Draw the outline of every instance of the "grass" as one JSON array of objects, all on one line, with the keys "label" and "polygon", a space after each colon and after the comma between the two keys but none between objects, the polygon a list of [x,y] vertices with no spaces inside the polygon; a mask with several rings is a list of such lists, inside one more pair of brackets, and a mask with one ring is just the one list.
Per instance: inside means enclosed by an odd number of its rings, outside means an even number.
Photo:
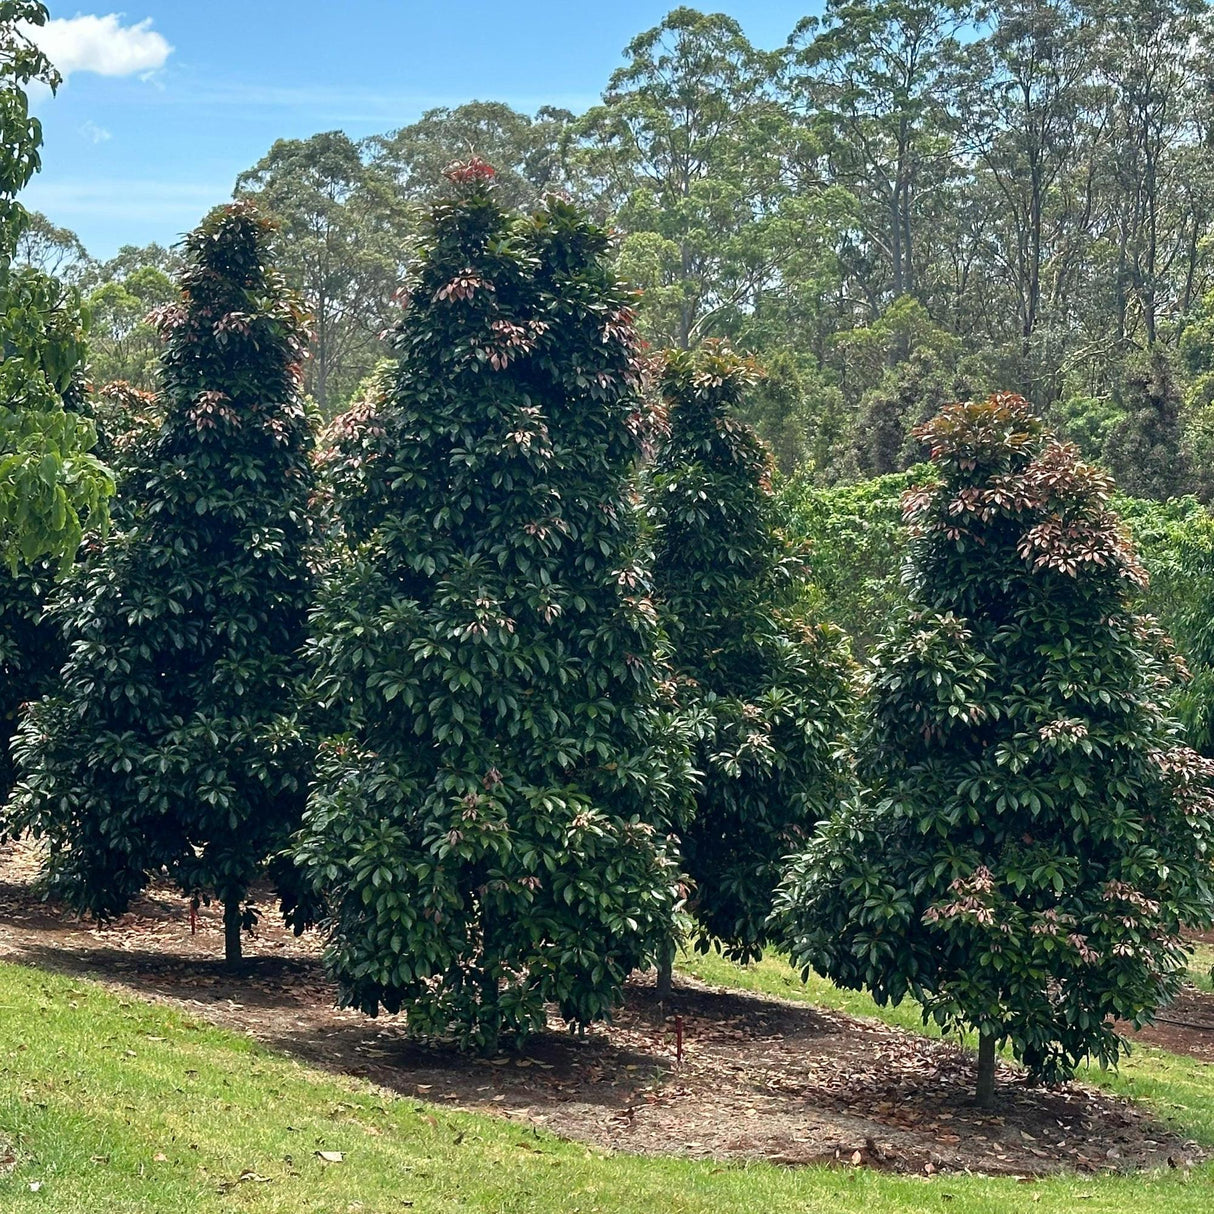
[{"label": "grass", "polygon": [[[0,967],[0,1129],[17,1155],[12,1172],[0,1180],[0,1211],[64,1214],[321,1214],[470,1211],[628,1214],[660,1208],[664,1214],[739,1214],[778,1209],[791,1214],[1070,1213],[1206,1214],[1214,1200],[1214,1170],[1119,1177],[1059,1177],[1032,1184],[962,1176],[922,1180],[857,1170],[801,1169],[613,1156],[502,1120],[389,1097],[363,1083],[327,1076],[230,1033],[196,1024],[172,1009],[118,996],[96,985],[10,964]],[[1144,1067],[1145,1051],[1117,1082],[1137,1083],[1140,1095],[1172,1110],[1194,1134],[1214,1142],[1214,1067],[1164,1056]],[[708,979],[790,993],[776,961]],[[860,1009],[853,997],[825,991],[823,1001]],[[699,958],[687,965],[705,972],[722,962]],[[315,1153],[342,1151],[343,1163],[325,1163]]]},{"label": "grass", "polygon": [[1199,944],[1194,946],[1194,954],[1189,964],[1189,977],[1193,984],[1200,989],[1207,991],[1214,991],[1214,945]]}]

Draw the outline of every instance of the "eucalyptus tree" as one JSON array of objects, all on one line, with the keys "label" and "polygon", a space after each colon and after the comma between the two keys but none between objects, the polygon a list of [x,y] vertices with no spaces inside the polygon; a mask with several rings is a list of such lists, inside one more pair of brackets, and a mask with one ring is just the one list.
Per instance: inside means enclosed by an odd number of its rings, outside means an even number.
[{"label": "eucalyptus tree", "polygon": [[846,187],[860,202],[856,243],[847,255],[852,270],[864,279],[874,302],[887,302],[905,294],[924,299],[928,284],[920,281],[919,264],[926,201],[955,171],[957,128],[949,105],[958,80],[962,33],[974,18],[974,6],[966,0],[827,0],[822,16],[802,19],[790,38],[785,58],[785,78],[793,106],[821,141],[824,166],[831,180]]},{"label": "eucalyptus tree", "polygon": [[1153,346],[1173,307],[1171,273],[1174,261],[1187,247],[1177,208],[1170,192],[1177,161],[1193,136],[1192,111],[1206,93],[1210,31],[1208,6],[1199,0],[1083,0],[1098,33],[1093,66],[1109,90],[1112,120],[1107,160],[1115,253],[1115,322],[1118,339],[1128,339],[1141,329],[1141,345]]},{"label": "eucalyptus tree", "polygon": [[94,265],[78,235],[70,229],[53,224],[43,213],[34,211],[29,214],[18,239],[14,259],[17,264],[32,267],[57,280],[75,287],[80,285],[88,276]]},{"label": "eucalyptus tree", "polygon": [[1078,259],[1088,257],[1100,212],[1083,201],[1092,181],[1093,157],[1108,118],[1092,70],[1097,41],[1095,26],[1075,0],[1008,0],[991,10],[989,29],[969,47],[965,89],[956,97],[967,150],[978,159],[973,189],[988,188],[997,202],[990,215],[990,232],[1001,251],[995,271],[1009,292],[1009,314],[1015,314],[1018,330],[1018,381],[1025,392],[1036,398],[1049,385],[1051,368],[1041,366],[1040,325],[1061,313],[1078,284],[1068,272]]},{"label": "eucalyptus tree", "polygon": [[388,176],[369,164],[364,149],[338,130],[304,139],[278,140],[258,163],[238,176],[236,196],[252,199],[280,225],[283,233],[281,267],[291,285],[302,295],[312,315],[312,354],[305,366],[305,387],[325,414],[333,414],[383,354],[379,339],[396,314],[392,299],[406,259],[411,227],[410,210]]},{"label": "eucalyptus tree", "polygon": [[560,192],[568,186],[563,160],[563,145],[575,118],[571,111],[543,105],[533,117],[501,102],[473,101],[454,107],[439,107],[426,111],[417,121],[369,141],[370,162],[390,176],[404,198],[424,206],[435,202],[447,191],[445,172],[452,164],[477,157],[495,166],[497,190],[504,206],[535,207],[548,192]]},{"label": "eucalyptus tree", "polygon": [[780,149],[791,131],[775,85],[776,58],[753,48],[734,19],[680,7],[628,45],[625,64],[612,75],[600,105],[591,108],[576,124],[570,146],[571,174],[578,192],[600,200],[624,235],[617,260],[623,275],[642,289],[643,330],[657,343],[687,348],[707,336],[729,335],[774,280],[780,247],[773,238],[788,191]]}]

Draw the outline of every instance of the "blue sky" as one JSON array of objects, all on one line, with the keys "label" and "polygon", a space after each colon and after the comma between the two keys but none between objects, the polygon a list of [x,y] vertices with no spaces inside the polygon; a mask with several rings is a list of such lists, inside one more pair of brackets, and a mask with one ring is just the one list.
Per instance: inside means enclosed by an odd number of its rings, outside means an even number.
[{"label": "blue sky", "polygon": [[[548,102],[579,110],[595,102],[631,37],[659,22],[672,4],[634,0],[589,4],[569,0],[145,0],[125,9],[52,3],[53,26],[41,36],[68,79],[56,97],[35,100],[46,130],[42,172],[23,196],[25,203],[78,232],[93,256],[110,256],[121,244],[170,243],[231,192],[236,175],[261,157],[275,139],[341,128],[356,138],[406,125],[428,108],[477,98],[503,100],[528,111]],[[819,0],[731,0],[710,6],[736,16],[757,46],[780,46],[802,14],[820,9]]]}]

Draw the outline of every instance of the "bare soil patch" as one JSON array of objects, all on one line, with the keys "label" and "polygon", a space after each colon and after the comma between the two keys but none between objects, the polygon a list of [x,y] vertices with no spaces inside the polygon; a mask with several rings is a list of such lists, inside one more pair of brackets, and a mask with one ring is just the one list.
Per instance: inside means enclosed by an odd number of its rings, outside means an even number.
[{"label": "bare soil patch", "polygon": [[[1016,1068],[1000,1065],[1003,1102],[996,1115],[973,1106],[974,1059],[956,1046],[796,1002],[680,982],[672,1008],[661,1009],[644,975],[629,985],[627,1003],[612,1025],[574,1038],[555,1023],[517,1055],[478,1060],[408,1040],[401,1017],[369,1018],[334,1008],[335,991],[321,970],[317,939],[292,937],[269,916],[248,946],[246,970],[232,975],[221,966],[222,926],[219,908],[203,908],[193,932],[187,903],[170,891],[155,889],[120,921],[102,930],[36,898],[36,859],[23,843],[0,849],[0,956],[62,972],[89,975],[142,997],[167,1001],[204,1020],[243,1032],[314,1065],[366,1078],[394,1092],[442,1106],[490,1112],[611,1150],[731,1159],[765,1159],[791,1165],[826,1162],[922,1174],[968,1171],[1034,1177],[1060,1170],[1094,1171],[1190,1166],[1202,1152],[1133,1104],[1079,1084],[1053,1089],[1029,1086]],[[1162,1024],[1141,1038],[1213,1060],[1212,1030]],[[1187,1024],[1214,1022],[1214,998],[1194,991],[1164,1013]]]}]

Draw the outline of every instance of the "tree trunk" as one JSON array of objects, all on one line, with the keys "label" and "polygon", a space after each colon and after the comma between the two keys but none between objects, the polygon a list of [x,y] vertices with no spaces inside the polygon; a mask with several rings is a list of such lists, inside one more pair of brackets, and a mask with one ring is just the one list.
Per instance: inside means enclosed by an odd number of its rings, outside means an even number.
[{"label": "tree trunk", "polygon": [[659,961],[657,968],[656,991],[659,1002],[663,1004],[669,1002],[673,994],[673,956],[667,956]]},{"label": "tree trunk", "polygon": [[976,1090],[976,1102],[980,1107],[987,1108],[992,1107],[995,1102],[996,1037],[992,1033],[982,1032],[979,1037],[977,1089]]},{"label": "tree trunk", "polygon": [[663,946],[663,951],[657,961],[655,990],[659,1004],[664,1006],[670,1002],[673,994],[673,968],[677,946],[674,939],[669,939]]},{"label": "tree trunk", "polygon": [[482,1050],[485,1056],[493,1056],[499,1054],[501,1047],[501,1029],[498,1012],[500,993],[500,986],[498,977],[491,966],[485,965],[479,972],[479,983],[481,995],[481,1010],[480,1022],[484,1036]]},{"label": "tree trunk", "polygon": [[227,966],[234,968],[240,965],[242,958],[242,922],[241,903],[239,898],[227,898],[224,903],[225,962]]}]

